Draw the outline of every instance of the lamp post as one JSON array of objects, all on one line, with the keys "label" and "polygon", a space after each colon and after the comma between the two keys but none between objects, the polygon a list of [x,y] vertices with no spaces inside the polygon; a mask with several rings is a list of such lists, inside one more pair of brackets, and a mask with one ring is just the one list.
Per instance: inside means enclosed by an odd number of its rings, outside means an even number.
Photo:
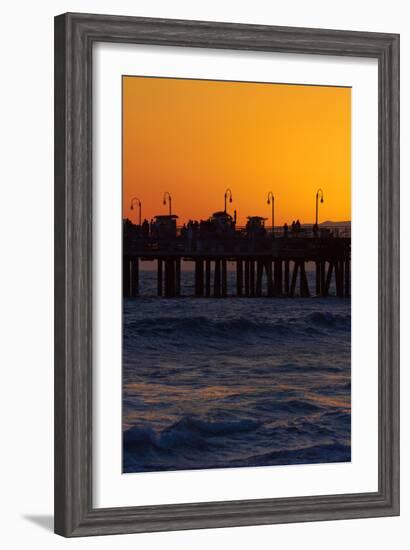
[{"label": "lamp post", "polygon": [[324,202],[323,191],[321,188],[319,188],[316,194],[316,210],[315,225],[318,226],[318,206],[319,196],[320,198],[320,202],[322,203]]},{"label": "lamp post", "polygon": [[134,210],[134,205],[138,204],[139,210],[139,218],[138,216],[139,225],[141,225],[141,216],[142,204],[140,200],[138,198],[134,197],[131,202],[130,210]]},{"label": "lamp post", "polygon": [[232,192],[230,188],[227,188],[224,195],[224,211],[226,214],[227,210],[227,199],[229,195],[229,202],[232,203]]},{"label": "lamp post", "polygon": [[169,207],[169,214],[171,217],[172,213],[172,198],[169,192],[167,190],[164,194],[163,199],[163,204],[166,205],[168,199]]},{"label": "lamp post", "polygon": [[272,191],[268,192],[267,201],[268,206],[270,203],[272,206],[272,235],[274,238],[274,203],[275,201],[274,196]]}]

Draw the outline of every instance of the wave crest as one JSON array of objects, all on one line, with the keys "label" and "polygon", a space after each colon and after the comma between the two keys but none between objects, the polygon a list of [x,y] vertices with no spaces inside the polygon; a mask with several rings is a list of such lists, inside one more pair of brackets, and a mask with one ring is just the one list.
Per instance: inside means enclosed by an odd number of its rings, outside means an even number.
[{"label": "wave crest", "polygon": [[316,330],[337,329],[348,330],[350,323],[350,315],[345,315],[316,311],[303,315],[290,317],[286,320],[265,317],[260,319],[244,316],[221,318],[211,318],[201,315],[185,317],[161,316],[130,321],[127,327],[127,331],[130,336],[157,336],[177,333],[181,334],[201,336],[217,335],[228,336],[239,336],[245,333],[250,334],[291,335],[300,330],[306,331],[312,328]]},{"label": "wave crest", "polygon": [[153,446],[162,450],[175,448],[182,444],[186,446],[197,446],[200,441],[204,442],[210,437],[226,436],[232,434],[252,431],[256,429],[260,426],[260,422],[248,419],[244,419],[228,421],[209,421],[194,417],[183,417],[173,424],[158,432],[150,428],[140,427],[133,427],[124,432],[123,437],[125,447],[146,446]]}]

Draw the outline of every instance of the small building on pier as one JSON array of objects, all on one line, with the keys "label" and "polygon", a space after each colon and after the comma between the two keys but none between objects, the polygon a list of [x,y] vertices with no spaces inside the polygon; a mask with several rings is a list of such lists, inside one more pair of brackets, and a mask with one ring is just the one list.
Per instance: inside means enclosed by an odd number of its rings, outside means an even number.
[{"label": "small building on pier", "polygon": [[265,228],[265,224],[266,218],[259,216],[248,216],[248,220],[246,225],[246,229],[247,235],[252,236],[264,236],[266,232]]},{"label": "small building on pier", "polygon": [[155,216],[151,228],[151,234],[154,238],[165,239],[172,239],[176,237],[177,233],[177,226],[176,221],[178,218],[178,216],[174,214],[170,215],[159,215]]},{"label": "small building on pier", "polygon": [[209,218],[209,222],[218,232],[223,233],[227,233],[235,229],[235,223],[233,217],[225,211],[218,211],[213,213],[211,217]]}]

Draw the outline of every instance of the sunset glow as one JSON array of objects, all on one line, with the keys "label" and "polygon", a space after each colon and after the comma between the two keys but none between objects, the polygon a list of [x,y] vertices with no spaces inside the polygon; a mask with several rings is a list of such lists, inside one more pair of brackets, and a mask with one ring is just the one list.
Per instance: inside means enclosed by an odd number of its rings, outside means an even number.
[{"label": "sunset glow", "polygon": [[136,221],[136,210],[130,211],[132,197],[138,197],[142,203],[142,217],[149,220],[158,214],[168,214],[168,206],[163,206],[163,195],[166,190],[172,195],[172,211],[179,216],[178,225],[193,219],[207,219],[213,212],[224,209],[224,195],[226,188],[232,189],[233,203],[228,205],[228,212],[237,211],[239,225],[244,225],[248,215],[265,216],[271,224],[271,207],[267,203],[268,192],[272,191],[275,198],[275,224],[279,225],[297,219],[302,223],[313,223],[315,214],[315,199],[317,188],[323,188],[325,202],[320,205],[319,221],[345,221],[351,218],[351,88],[139,77],[123,77],[123,217]]}]

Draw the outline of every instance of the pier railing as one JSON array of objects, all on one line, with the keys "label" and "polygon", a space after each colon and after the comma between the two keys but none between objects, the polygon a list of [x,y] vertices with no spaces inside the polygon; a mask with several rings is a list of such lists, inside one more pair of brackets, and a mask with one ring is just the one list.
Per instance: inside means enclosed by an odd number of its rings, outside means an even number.
[{"label": "pier railing", "polygon": [[316,256],[324,251],[328,256],[333,250],[336,255],[342,255],[350,254],[350,228],[345,226],[320,227],[318,231],[304,226],[297,231],[279,231],[279,228],[266,228],[262,231],[250,232],[244,227],[238,227],[224,231],[207,232],[203,231],[189,231],[178,228],[172,232],[157,233],[153,231],[147,234],[140,231],[134,226],[124,227],[124,235],[123,244],[124,254],[132,254],[147,258],[170,254],[183,256],[214,255],[231,255],[234,260],[236,256],[251,254],[259,254],[288,257],[299,256],[305,257]]},{"label": "pier railing", "polygon": [[[294,230],[290,227],[287,232],[287,237],[310,238],[318,236],[322,238],[332,237],[351,238],[351,226],[344,224],[324,224],[319,226],[317,231],[315,231],[312,225],[304,225],[298,230]],[[283,226],[265,226],[264,230],[267,235],[272,235],[279,238],[285,236],[285,231]],[[246,235],[248,231],[247,226],[236,226],[234,231],[241,235]],[[184,226],[177,226],[176,231],[176,235],[179,236],[184,233]]]}]

